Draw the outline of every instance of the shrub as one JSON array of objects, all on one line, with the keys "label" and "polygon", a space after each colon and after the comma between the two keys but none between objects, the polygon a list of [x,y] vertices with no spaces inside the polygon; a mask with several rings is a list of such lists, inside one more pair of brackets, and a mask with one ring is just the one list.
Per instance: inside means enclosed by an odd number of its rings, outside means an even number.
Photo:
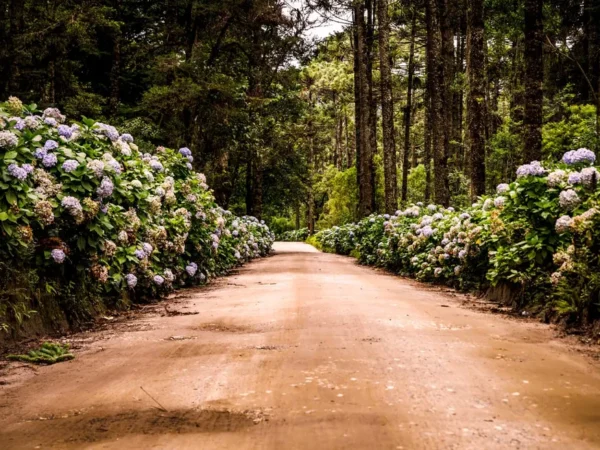
[{"label": "shrub", "polygon": [[536,162],[519,167],[515,183],[498,185],[497,195],[482,197],[473,205],[460,211],[435,205],[415,204],[393,216],[373,215],[357,223],[322,231],[314,237],[324,249],[346,255],[356,252],[361,263],[380,266],[421,280],[442,283],[462,289],[483,289],[495,286],[508,286],[515,295],[514,302],[519,307],[526,307],[561,316],[571,322],[588,323],[599,318],[600,270],[600,191],[598,187],[599,172],[593,165],[596,157],[590,150],[580,149],[565,154],[561,162],[544,166]]},{"label": "shrub", "polygon": [[308,228],[302,228],[297,230],[288,231],[281,234],[278,239],[285,242],[302,242],[306,241],[310,234]]},{"label": "shrub", "polygon": [[[193,158],[188,148],[176,150],[158,147],[153,153],[141,153],[130,134],[120,134],[116,128],[90,119],[67,124],[66,119],[57,109],[49,108],[39,114],[35,105],[24,107],[18,99],[12,98],[0,106],[0,260],[9,262],[13,268],[35,269],[36,275],[25,289],[32,293],[39,288],[61,298],[61,291],[69,290],[74,304],[81,299],[77,292],[89,291],[90,298],[109,299],[133,298],[140,299],[160,296],[177,287],[204,283],[210,278],[246,261],[269,253],[274,237],[265,224],[251,217],[237,217],[217,206],[203,174],[193,171]],[[15,282],[14,277],[0,285],[0,323],[15,314],[15,299],[4,291]]]}]

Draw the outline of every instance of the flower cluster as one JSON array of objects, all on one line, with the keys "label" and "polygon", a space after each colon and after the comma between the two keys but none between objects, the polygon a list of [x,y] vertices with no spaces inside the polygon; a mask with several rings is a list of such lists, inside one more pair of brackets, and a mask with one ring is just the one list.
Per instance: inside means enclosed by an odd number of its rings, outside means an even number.
[{"label": "flower cluster", "polygon": [[570,151],[565,153],[562,159],[563,162],[568,165],[585,164],[592,164],[596,161],[596,157],[595,153],[588,149],[584,148],[579,148],[581,149]]},{"label": "flower cluster", "polygon": [[151,154],[141,154],[131,134],[121,133],[113,126],[97,122],[70,123],[58,109],[48,108],[39,115],[32,114],[15,98],[0,104],[0,149],[4,151],[0,164],[1,177],[7,186],[0,189],[11,194],[0,196],[0,214],[11,219],[1,223],[10,238],[0,240],[0,258],[6,261],[29,261],[34,254],[35,270],[42,276],[61,277],[57,264],[64,264],[66,273],[78,283],[103,283],[102,295],[120,299],[124,293],[140,298],[160,295],[180,286],[202,283],[242,263],[269,254],[275,237],[265,224],[251,217],[238,217],[217,206],[203,174],[191,171],[192,151],[184,147],[179,150],[159,148]]}]

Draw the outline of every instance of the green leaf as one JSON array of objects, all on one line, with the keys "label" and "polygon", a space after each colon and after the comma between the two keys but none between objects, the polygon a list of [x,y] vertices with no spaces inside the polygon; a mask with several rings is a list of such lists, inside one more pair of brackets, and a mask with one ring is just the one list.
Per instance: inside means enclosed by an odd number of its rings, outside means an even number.
[{"label": "green leaf", "polygon": [[9,204],[16,205],[17,203],[17,198],[14,192],[12,191],[7,191],[6,196],[6,198]]},{"label": "green leaf", "polygon": [[6,221],[8,218],[8,214],[5,212],[0,212],[0,221]]},{"label": "green leaf", "polygon": [[13,160],[17,157],[18,153],[15,151],[8,151],[4,156],[4,160]]}]

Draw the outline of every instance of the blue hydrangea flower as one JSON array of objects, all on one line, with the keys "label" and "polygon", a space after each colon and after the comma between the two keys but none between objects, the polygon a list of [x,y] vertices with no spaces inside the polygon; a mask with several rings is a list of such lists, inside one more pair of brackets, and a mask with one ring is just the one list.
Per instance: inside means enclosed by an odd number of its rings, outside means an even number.
[{"label": "blue hydrangea flower", "polygon": [[580,184],[582,180],[581,175],[581,173],[577,172],[575,172],[570,174],[568,179],[568,183],[572,185]]},{"label": "blue hydrangea flower", "polygon": [[56,263],[61,264],[63,263],[66,257],[66,256],[63,250],[59,249],[54,249],[51,251],[51,255],[53,259]]},{"label": "blue hydrangea flower", "polygon": [[72,160],[67,160],[63,163],[62,168],[65,172],[69,173],[75,170],[76,170],[79,165],[79,162],[71,159]]},{"label": "blue hydrangea flower", "polygon": [[56,149],[60,146],[59,145],[56,141],[52,140],[47,140],[44,145],[44,149],[47,151],[51,151]]},{"label": "blue hydrangea flower", "polygon": [[44,119],[44,123],[47,125],[54,127],[56,127],[58,124],[57,120],[51,117],[47,117]]},{"label": "blue hydrangea flower", "polygon": [[162,172],[164,169],[163,165],[159,162],[159,161],[154,160],[150,161],[150,166],[153,170],[158,172]]},{"label": "blue hydrangea flower", "polygon": [[99,197],[103,198],[110,197],[112,194],[114,189],[114,185],[111,179],[105,176],[102,180],[101,184],[98,188],[96,192]]},{"label": "blue hydrangea flower", "polygon": [[192,153],[190,149],[186,147],[184,147],[179,149],[179,152],[182,156],[187,157],[192,155]]},{"label": "blue hydrangea flower", "polygon": [[37,159],[42,159],[46,156],[48,152],[46,148],[39,148],[35,150],[34,155]]},{"label": "blue hydrangea flower", "polygon": [[121,141],[128,143],[133,143],[134,141],[134,140],[131,134],[125,133],[120,136]]},{"label": "blue hydrangea flower", "polygon": [[42,160],[42,164],[47,168],[54,167],[57,163],[57,159],[56,155],[52,153],[49,153],[44,156]]},{"label": "blue hydrangea flower", "polygon": [[197,272],[198,268],[197,264],[193,262],[186,266],[186,271],[190,277],[193,277]]},{"label": "blue hydrangea flower", "polygon": [[136,276],[132,274],[129,274],[125,276],[125,278],[127,285],[130,289],[132,289],[136,287],[138,281]]},{"label": "blue hydrangea flower", "polygon": [[114,160],[116,159],[112,159],[106,163],[108,167],[112,169],[115,173],[115,174],[120,175],[122,172],[122,170],[121,166],[118,161]]},{"label": "blue hydrangea flower", "polygon": [[10,175],[17,179],[21,181],[24,181],[27,177],[28,174],[26,170],[20,167],[16,164],[10,164],[8,167],[8,171]]},{"label": "blue hydrangea flower", "polygon": [[64,125],[59,125],[57,129],[59,135],[66,138],[66,139],[70,139],[72,137],[73,131],[70,126]]},{"label": "blue hydrangea flower", "polygon": [[521,165],[517,170],[517,177],[536,176],[540,176],[545,173],[545,169],[541,165],[540,161],[533,161],[529,164]]},{"label": "blue hydrangea flower", "polygon": [[583,163],[592,164],[596,161],[596,156],[594,152],[588,149],[584,148],[580,148],[580,149],[567,152],[563,155],[563,162],[569,165],[573,165]]}]

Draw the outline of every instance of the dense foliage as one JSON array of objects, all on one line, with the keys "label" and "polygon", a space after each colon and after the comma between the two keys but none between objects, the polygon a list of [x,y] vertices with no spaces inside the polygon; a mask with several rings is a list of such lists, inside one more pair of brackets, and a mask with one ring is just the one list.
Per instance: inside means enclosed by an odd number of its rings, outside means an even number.
[{"label": "dense foliage", "polygon": [[598,185],[600,173],[593,165],[596,159],[595,154],[585,148],[565,153],[560,163],[542,165],[536,161],[518,168],[516,182],[498,185],[496,195],[482,197],[470,207],[459,211],[434,205],[415,204],[393,215],[374,215],[359,222],[322,231],[316,235],[316,242],[325,250],[347,255],[354,252],[361,263],[380,266],[417,279],[442,283],[462,289],[507,288],[511,294],[507,300],[514,302],[516,307],[540,311],[548,317],[557,315],[572,323],[588,323],[600,318],[600,258],[600,237],[597,231],[600,224],[600,189]]},{"label": "dense foliage", "polygon": [[279,241],[288,242],[302,242],[307,240],[310,235],[308,228],[300,228],[302,229],[288,231],[280,235],[278,238]]},{"label": "dense foliage", "polygon": [[[40,114],[35,105],[25,106],[14,96],[0,106],[0,260],[7,262],[0,286],[0,326],[27,313],[23,310],[24,298],[36,296],[38,291],[81,304],[85,299],[139,298],[159,296],[177,287],[205,283],[207,279],[253,258],[268,255],[274,238],[267,226],[252,217],[237,217],[217,206],[203,174],[193,171],[191,151],[185,147],[177,150],[160,147],[144,152],[137,147],[131,134],[120,134],[115,127],[89,119],[68,123],[58,109],[48,108]],[[83,309],[72,305],[64,308],[70,313]],[[18,279],[21,273],[30,273],[29,279]]]}]

